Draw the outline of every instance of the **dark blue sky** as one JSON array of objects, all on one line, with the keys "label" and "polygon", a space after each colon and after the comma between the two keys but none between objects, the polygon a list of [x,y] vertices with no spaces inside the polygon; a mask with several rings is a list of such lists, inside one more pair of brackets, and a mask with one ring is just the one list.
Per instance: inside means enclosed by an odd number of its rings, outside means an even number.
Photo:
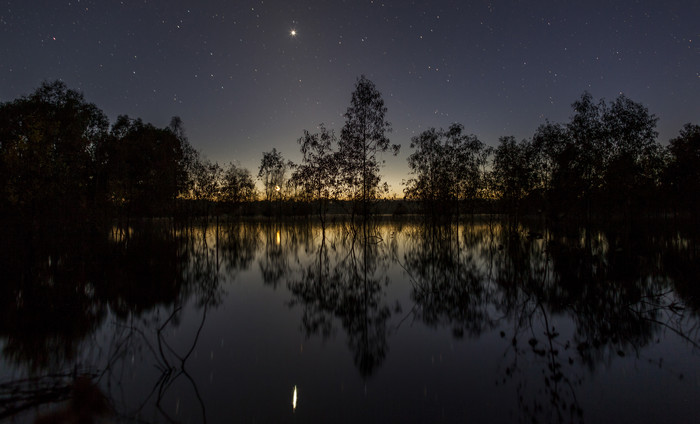
[{"label": "dark blue sky", "polygon": [[50,0],[0,1],[0,102],[30,93],[44,80],[61,79],[107,113],[112,121],[122,113],[165,127],[173,114],[182,117],[191,143],[209,158],[222,164],[235,161],[256,173],[262,153],[276,147],[289,159],[299,161],[297,140],[305,128],[314,131],[320,122],[339,133],[357,76],[365,73],[383,94],[394,129],[389,139],[403,145],[399,158],[388,158],[384,172],[394,191],[401,191],[400,180],[409,176],[406,162],[411,137],[429,127],[444,127],[458,121],[487,144],[496,145],[499,136],[529,137],[543,121],[566,122],[572,113],[570,106],[586,89],[597,99],[612,100],[621,93],[648,107],[659,119],[660,142],[675,136],[685,122],[700,123],[700,2],[696,1],[369,1],[300,1]]}]

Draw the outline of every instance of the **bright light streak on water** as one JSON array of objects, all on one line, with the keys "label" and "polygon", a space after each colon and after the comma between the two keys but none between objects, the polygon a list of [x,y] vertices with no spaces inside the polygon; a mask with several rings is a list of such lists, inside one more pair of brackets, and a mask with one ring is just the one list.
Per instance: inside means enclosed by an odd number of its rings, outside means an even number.
[{"label": "bright light streak on water", "polygon": [[293,395],[292,401],[293,411],[295,411],[297,406],[297,388],[298,387],[294,386]]}]

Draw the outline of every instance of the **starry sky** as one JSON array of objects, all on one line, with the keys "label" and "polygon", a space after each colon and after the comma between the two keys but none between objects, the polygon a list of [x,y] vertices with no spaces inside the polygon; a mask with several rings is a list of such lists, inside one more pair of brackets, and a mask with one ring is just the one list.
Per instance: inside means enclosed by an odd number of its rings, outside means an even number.
[{"label": "starry sky", "polygon": [[356,80],[362,73],[372,80],[383,95],[393,129],[389,140],[403,145],[399,157],[389,157],[382,172],[394,192],[402,192],[401,180],[410,177],[406,161],[411,137],[430,127],[446,127],[456,121],[488,145],[496,145],[500,136],[530,137],[545,120],[566,123],[572,114],[571,105],[586,89],[597,99],[613,100],[621,93],[642,104],[659,117],[659,139],[663,144],[676,135],[685,122],[700,123],[700,2],[693,0],[548,1],[348,0],[305,1],[285,0],[187,1],[179,0],[13,0],[0,2],[0,102],[32,93],[43,81],[61,79],[103,110],[112,122],[122,113],[164,127],[173,115],[181,116],[190,142],[208,158],[223,165],[231,161],[256,173],[263,152],[276,147],[288,160],[300,161],[297,140],[306,128],[314,133],[321,122],[339,134]]}]

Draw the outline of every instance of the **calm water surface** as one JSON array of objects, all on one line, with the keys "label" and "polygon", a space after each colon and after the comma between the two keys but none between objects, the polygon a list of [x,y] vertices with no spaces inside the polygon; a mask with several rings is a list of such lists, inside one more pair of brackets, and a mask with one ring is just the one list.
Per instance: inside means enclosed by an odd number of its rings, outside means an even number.
[{"label": "calm water surface", "polygon": [[[175,231],[165,223],[150,223],[90,236],[66,236],[18,241],[11,237],[3,243],[0,331],[0,418],[6,422],[34,422],[35,418],[90,410],[81,405],[105,398],[112,422],[184,423],[279,422],[615,422],[619,423],[696,422],[700,414],[700,290],[697,234],[656,225],[639,230],[621,227],[606,231],[521,226],[507,230],[499,223],[486,220],[438,227],[407,219],[382,221],[363,230],[337,221],[323,230],[317,224],[265,221],[202,225]],[[79,383],[87,387],[87,394],[78,394]]]}]

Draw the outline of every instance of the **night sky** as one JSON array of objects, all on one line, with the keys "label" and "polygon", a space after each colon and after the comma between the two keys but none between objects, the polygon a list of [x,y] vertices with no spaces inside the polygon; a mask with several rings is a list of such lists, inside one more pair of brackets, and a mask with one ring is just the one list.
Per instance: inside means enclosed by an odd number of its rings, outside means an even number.
[{"label": "night sky", "polygon": [[398,158],[388,157],[383,173],[394,191],[402,191],[401,180],[409,177],[406,161],[411,137],[430,127],[445,127],[457,121],[487,144],[496,145],[500,136],[530,137],[543,121],[566,122],[572,114],[570,106],[586,89],[597,99],[613,100],[621,93],[646,106],[660,118],[658,128],[663,143],[676,136],[685,122],[700,123],[700,1],[610,1],[317,1],[269,0],[265,1],[85,0],[20,0],[0,2],[0,102],[32,93],[45,80],[61,79],[103,110],[113,122],[120,113],[164,127],[173,115],[181,116],[191,143],[208,158],[223,165],[233,161],[256,173],[263,152],[276,147],[289,159],[300,161],[297,140],[305,129],[314,132],[320,122],[339,133],[355,82],[362,73],[372,80],[384,97],[392,127],[391,142],[403,144]]}]

